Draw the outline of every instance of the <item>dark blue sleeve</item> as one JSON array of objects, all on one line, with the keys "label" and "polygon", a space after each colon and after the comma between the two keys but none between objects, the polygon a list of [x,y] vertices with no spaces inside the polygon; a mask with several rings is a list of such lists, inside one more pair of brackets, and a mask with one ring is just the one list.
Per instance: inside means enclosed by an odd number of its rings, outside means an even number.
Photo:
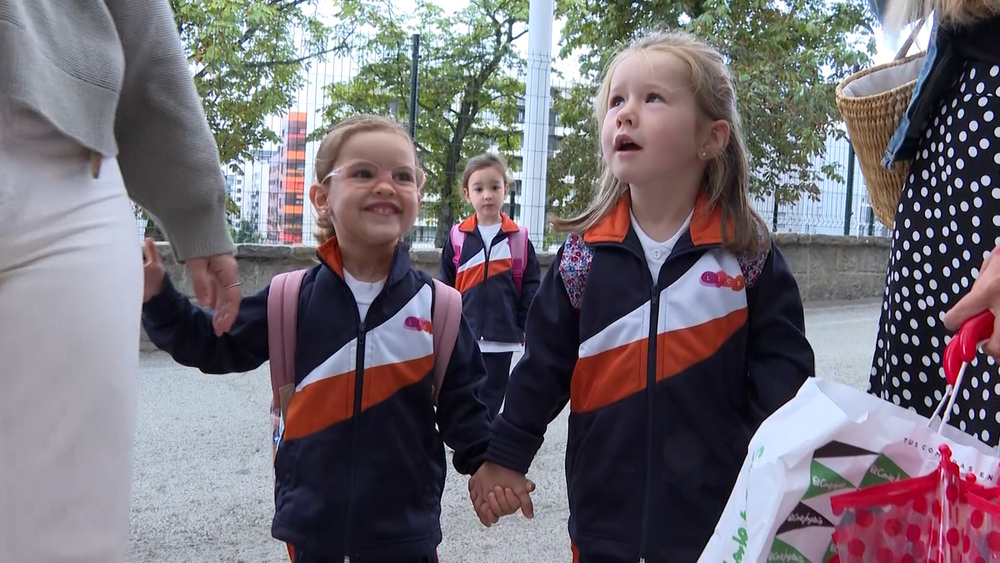
[{"label": "dark blue sleeve", "polygon": [[797,283],[782,254],[773,243],[769,255],[753,287],[748,292],[749,326],[747,351],[750,401],[758,423],[771,414],[794,396],[806,379],[815,375],[814,352],[805,335],[803,304]]},{"label": "dark blue sleeve", "polygon": [[450,286],[454,287],[457,273],[454,263],[454,253],[450,241],[446,241],[441,250],[440,255],[440,269],[438,279]]},{"label": "dark blue sleeve", "polygon": [[485,364],[472,332],[463,315],[454,347],[438,397],[437,421],[444,442],[454,449],[453,464],[458,473],[472,475],[483,463],[490,438],[490,417],[487,405],[480,400],[481,389],[486,376]]},{"label": "dark blue sleeve", "polygon": [[529,308],[538,290],[541,278],[540,264],[533,246],[529,239],[527,246],[526,266],[523,274],[520,301],[518,311],[518,325],[523,333]]},{"label": "dark blue sleeve", "polygon": [[557,268],[562,254],[561,249],[539,286],[527,316],[525,353],[513,370],[508,383],[504,411],[493,421],[493,432],[486,458],[491,462],[525,474],[542,443],[547,425],[560,413],[569,400],[571,377],[577,361],[579,344],[578,318],[569,300]]},{"label": "dark blue sleeve", "polygon": [[237,317],[230,331],[217,337],[212,326],[212,315],[196,306],[176,289],[167,275],[161,293],[151,299],[143,306],[142,323],[151,341],[160,349],[170,354],[176,362],[186,366],[199,368],[203,373],[220,374],[251,371],[262,365],[268,358],[267,303],[268,287],[258,293],[242,299]]}]

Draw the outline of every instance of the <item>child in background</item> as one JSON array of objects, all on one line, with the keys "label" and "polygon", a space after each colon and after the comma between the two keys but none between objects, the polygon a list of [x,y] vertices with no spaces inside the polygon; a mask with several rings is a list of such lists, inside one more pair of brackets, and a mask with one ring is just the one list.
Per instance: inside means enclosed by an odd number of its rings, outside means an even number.
[{"label": "child in background", "polygon": [[590,207],[576,218],[554,221],[556,229],[571,233],[541,284],[527,322],[526,351],[510,378],[504,412],[495,420],[486,462],[470,482],[470,497],[486,524],[519,508],[528,516],[533,512],[525,475],[542,441],[547,424],[569,403],[570,409],[566,461],[573,560],[579,563],[694,562],[709,540],[734,485],[757,423],[791,398],[814,371],[814,355],[805,336],[802,301],[792,273],[751,204],[747,190],[748,164],[730,75],[719,52],[683,33],[660,33],[640,40],[613,58],[595,101],[605,167],[601,189]]},{"label": "child in background", "polygon": [[[439,517],[447,464],[442,439],[455,450],[453,464],[460,473],[470,474],[481,464],[489,438],[489,413],[477,396],[486,372],[472,333],[462,320],[435,411],[432,400],[433,344],[430,330],[414,329],[411,320],[431,319],[434,285],[430,276],[411,267],[407,248],[398,241],[414,225],[424,180],[413,144],[402,126],[379,116],[357,116],[338,123],[325,136],[316,155],[317,182],[310,187],[310,198],[318,216],[319,262],[304,276],[299,297],[294,393],[289,404],[275,460],[275,503],[272,536],[287,543],[293,563],[362,562],[428,563],[437,561],[436,548],[442,538]],[[211,315],[193,306],[171,285],[155,252],[148,246],[143,324],[152,341],[181,364],[218,374],[253,370],[268,360],[267,289],[244,299],[233,329],[219,337],[212,332]]]},{"label": "child in background", "polygon": [[493,154],[482,154],[469,160],[462,177],[462,193],[475,209],[474,214],[452,229],[450,244],[446,244],[441,252],[440,279],[463,293],[463,310],[481,350],[487,370],[487,379],[481,396],[495,419],[504,400],[513,353],[521,349],[527,312],[540,282],[540,268],[534,249],[522,228],[500,210],[509,191],[507,168],[501,157]]}]

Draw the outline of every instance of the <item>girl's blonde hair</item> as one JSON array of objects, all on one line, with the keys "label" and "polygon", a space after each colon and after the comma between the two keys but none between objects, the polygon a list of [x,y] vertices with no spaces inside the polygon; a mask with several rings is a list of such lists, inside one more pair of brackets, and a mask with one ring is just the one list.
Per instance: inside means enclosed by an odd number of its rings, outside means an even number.
[{"label": "girl's blonde hair", "polygon": [[[722,219],[722,237],[726,248],[732,252],[756,256],[761,236],[769,244],[766,226],[751,204],[748,192],[749,167],[746,149],[736,103],[735,89],[731,75],[720,53],[712,47],[687,33],[674,31],[653,34],[637,40],[620,52],[610,61],[595,99],[595,116],[599,128],[607,115],[611,80],[615,71],[624,59],[635,53],[672,55],[684,62],[690,71],[691,86],[699,109],[706,120],[726,120],[730,129],[730,139],[724,151],[707,163],[703,187],[708,197],[708,209],[720,206]],[[555,231],[582,233],[595,225],[614,208],[629,186],[617,179],[603,161],[601,167],[601,185],[597,196],[580,215],[569,219],[551,218]],[[726,228],[727,223],[732,226],[731,234]]]},{"label": "girl's blonde hair", "polygon": [[502,156],[492,153],[484,153],[469,159],[464,170],[461,183],[461,190],[464,192],[468,190],[468,184],[472,174],[480,170],[493,167],[500,172],[504,179],[505,187],[509,186],[509,179],[507,165]]},{"label": "girl's blonde hair", "polygon": [[[317,151],[315,164],[316,184],[320,183],[333,169],[341,148],[348,139],[359,133],[380,131],[398,133],[412,143],[407,130],[399,123],[389,118],[376,115],[357,115],[342,120],[329,129],[323,138]],[[317,216],[316,220],[317,228],[314,236],[320,245],[336,235],[331,216]],[[419,158],[414,145],[414,163],[419,166]]]},{"label": "girl's blonde hair", "polygon": [[[885,29],[894,34],[899,32],[903,26],[927,16],[933,11],[935,19],[949,25],[969,26],[983,20],[1000,16],[1000,0],[887,0],[888,5],[882,18]],[[926,30],[930,25],[925,25]]]}]

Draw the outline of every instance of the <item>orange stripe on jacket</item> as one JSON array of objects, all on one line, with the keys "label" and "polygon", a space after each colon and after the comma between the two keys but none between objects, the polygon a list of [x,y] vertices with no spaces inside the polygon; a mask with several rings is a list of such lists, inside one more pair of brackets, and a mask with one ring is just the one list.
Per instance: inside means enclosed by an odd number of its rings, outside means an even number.
[{"label": "orange stripe on jacket", "polygon": [[434,361],[433,354],[421,358],[404,362],[366,368],[364,375],[362,410],[370,408],[383,402],[403,388],[419,382],[425,378],[433,369]]},{"label": "orange stripe on jacket", "polygon": [[477,264],[459,272],[456,275],[455,287],[461,292],[465,292],[484,281],[484,274],[488,271],[489,277],[504,273],[512,268],[512,261],[509,257],[493,260],[488,261],[488,270],[486,270],[487,263],[483,263]]},{"label": "orange stripe on jacket", "polygon": [[[579,359],[571,379],[571,411],[579,413],[594,411],[645,390],[647,377],[648,339],[643,339],[595,355]],[[748,311],[744,308],[693,327],[662,333],[657,336],[657,363],[656,370],[658,382],[674,376],[711,357],[746,321]]]},{"label": "orange stripe on jacket", "polygon": [[465,292],[483,281],[486,270],[486,262],[468,267],[456,274],[455,287],[459,292]]},{"label": "orange stripe on jacket", "polygon": [[290,440],[310,435],[348,419],[352,416],[355,390],[355,373],[351,371],[311,383],[293,395],[289,405],[285,423],[283,439]]},{"label": "orange stripe on jacket", "polygon": [[592,356],[580,358],[572,375],[571,381],[570,400],[571,411],[580,413],[592,411],[611,404],[641,391],[646,386],[646,370],[648,354],[648,339],[641,339]]},{"label": "orange stripe on jacket", "polygon": [[678,374],[694,365],[707,359],[717,352],[747,320],[747,309],[743,308],[728,314],[693,327],[668,332],[659,334],[657,340],[657,381],[661,381]]}]

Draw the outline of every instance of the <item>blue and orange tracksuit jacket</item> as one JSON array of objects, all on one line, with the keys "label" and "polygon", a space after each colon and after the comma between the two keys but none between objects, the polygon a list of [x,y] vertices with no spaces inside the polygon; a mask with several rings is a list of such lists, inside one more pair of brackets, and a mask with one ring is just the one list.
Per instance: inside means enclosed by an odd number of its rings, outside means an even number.
[{"label": "blue and orange tracksuit jacket", "polygon": [[524,328],[528,310],[540,283],[540,266],[532,244],[528,241],[520,295],[514,282],[510,248],[507,242],[509,233],[518,231],[520,227],[513,221],[502,213],[501,229],[492,242],[490,251],[487,256],[484,242],[479,231],[477,218],[474,214],[459,225],[458,230],[466,234],[457,272],[453,260],[454,254],[450,241],[442,248],[439,279],[460,291],[463,296],[463,311],[477,340],[490,342],[521,343],[524,339]]},{"label": "blue and orange tracksuit jacket", "polygon": [[[275,462],[275,505],[271,535],[304,552],[338,561],[347,556],[374,559],[396,559],[432,553],[441,540],[440,503],[447,469],[442,439],[455,450],[453,464],[460,473],[473,474],[482,462],[490,435],[488,409],[477,397],[486,369],[468,325],[463,320],[435,409],[432,403],[433,335],[407,319],[430,319],[435,288],[429,275],[411,268],[406,247],[397,248],[384,289],[373,302],[364,320],[359,318],[357,303],[345,281],[336,238],[317,249],[321,263],[306,273],[300,293],[295,356],[296,393],[291,400]],[[167,282],[164,291],[144,305],[143,324],[151,340],[178,362],[212,374],[250,371],[268,361],[267,289],[243,299],[235,326],[221,337],[214,336],[210,315],[194,306]]]},{"label": "blue and orange tracksuit jacket", "polygon": [[712,534],[731,493],[760,413],[771,413],[793,396],[806,378],[814,375],[814,355],[804,335],[803,308],[796,282],[778,249],[772,247],[755,285],[703,283],[703,273],[726,272],[732,278],[743,277],[738,259],[722,247],[720,213],[703,214],[705,203],[700,201],[687,233],[683,234],[653,283],[640,243],[630,224],[627,194],[613,211],[583,235],[593,254],[578,313],[572,306],[558,266],[567,246],[563,247],[542,282],[527,321],[526,350],[509,379],[504,412],[495,420],[486,460],[525,473],[542,443],[546,426],[570,402],[566,468],[570,512],[569,531],[579,562],[591,563],[696,561]]}]

